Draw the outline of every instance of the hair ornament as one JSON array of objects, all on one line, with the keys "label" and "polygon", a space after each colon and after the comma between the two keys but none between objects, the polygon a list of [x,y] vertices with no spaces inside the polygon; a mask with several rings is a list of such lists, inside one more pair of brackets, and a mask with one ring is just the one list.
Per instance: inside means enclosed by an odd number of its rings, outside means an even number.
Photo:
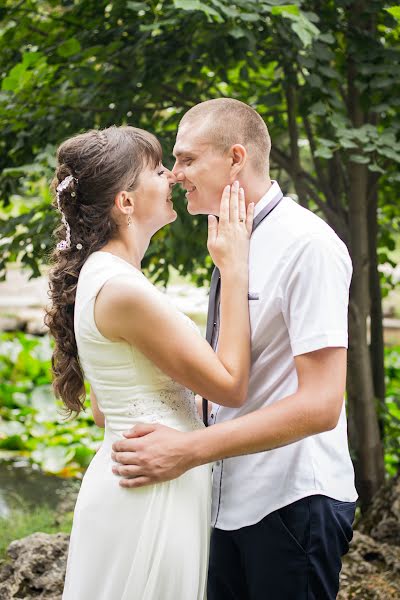
[{"label": "hair ornament", "polygon": [[[66,236],[64,240],[60,241],[57,245],[57,250],[65,250],[71,248],[70,233],[70,227],[63,211],[61,207],[60,198],[60,193],[67,189],[72,182],[72,181],[79,182],[76,178],[71,175],[69,175],[60,182],[56,189],[56,194],[57,206],[61,216],[62,223],[64,224],[66,231]],[[72,198],[76,196],[76,192],[72,190],[71,194]],[[82,247],[79,243],[77,247],[80,245]]]}]

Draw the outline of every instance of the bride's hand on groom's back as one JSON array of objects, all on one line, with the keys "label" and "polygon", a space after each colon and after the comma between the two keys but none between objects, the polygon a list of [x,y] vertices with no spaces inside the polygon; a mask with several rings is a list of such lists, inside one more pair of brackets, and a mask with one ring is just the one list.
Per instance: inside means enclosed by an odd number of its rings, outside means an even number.
[{"label": "bride's hand on groom's back", "polygon": [[219,222],[214,215],[209,215],[208,220],[208,238],[207,247],[215,265],[223,272],[226,268],[230,269],[247,270],[248,261],[249,241],[251,235],[254,211],[254,204],[250,204],[246,210],[244,190],[238,186],[240,182],[236,181],[230,186],[226,186],[223,192],[221,200]]}]

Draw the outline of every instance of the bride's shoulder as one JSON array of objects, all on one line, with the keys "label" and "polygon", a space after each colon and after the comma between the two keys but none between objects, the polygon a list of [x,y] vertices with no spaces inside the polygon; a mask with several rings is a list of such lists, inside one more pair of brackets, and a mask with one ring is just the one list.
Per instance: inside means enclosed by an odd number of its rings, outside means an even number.
[{"label": "bride's shoulder", "polygon": [[129,308],[133,308],[144,303],[154,302],[157,298],[159,293],[157,289],[146,277],[141,271],[132,269],[133,270],[120,270],[109,273],[99,293],[98,298],[118,309]]}]

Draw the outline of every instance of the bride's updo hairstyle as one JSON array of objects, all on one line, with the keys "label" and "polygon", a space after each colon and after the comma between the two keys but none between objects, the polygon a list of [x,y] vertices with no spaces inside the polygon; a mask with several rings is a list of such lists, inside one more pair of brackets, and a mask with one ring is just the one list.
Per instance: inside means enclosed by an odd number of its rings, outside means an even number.
[{"label": "bride's updo hairstyle", "polygon": [[74,313],[77,284],[80,271],[90,254],[101,249],[109,240],[118,237],[118,225],[111,215],[115,197],[122,190],[133,191],[138,184],[139,175],[147,165],[157,166],[162,161],[162,149],[156,137],[146,131],[128,126],[120,127],[113,126],[103,130],[94,130],[72,137],[61,144],[57,152],[57,166],[52,188],[58,191],[53,204],[62,214],[62,224],[54,231],[58,243],[52,255],[52,266],[49,276],[49,296],[52,302],[46,312],[45,321],[55,341],[55,348],[52,356],[53,386],[56,396],[61,398],[69,414],[79,414],[83,408],[85,393],[83,373],[79,362],[74,329]]}]

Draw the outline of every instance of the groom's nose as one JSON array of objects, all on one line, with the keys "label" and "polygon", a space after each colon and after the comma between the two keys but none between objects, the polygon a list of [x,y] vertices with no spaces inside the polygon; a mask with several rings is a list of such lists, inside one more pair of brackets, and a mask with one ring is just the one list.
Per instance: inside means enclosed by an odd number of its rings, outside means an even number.
[{"label": "groom's nose", "polygon": [[177,166],[177,162],[176,161],[172,169],[172,173],[174,174],[176,181],[177,182],[183,181],[184,177],[184,175],[182,171],[182,169]]}]

